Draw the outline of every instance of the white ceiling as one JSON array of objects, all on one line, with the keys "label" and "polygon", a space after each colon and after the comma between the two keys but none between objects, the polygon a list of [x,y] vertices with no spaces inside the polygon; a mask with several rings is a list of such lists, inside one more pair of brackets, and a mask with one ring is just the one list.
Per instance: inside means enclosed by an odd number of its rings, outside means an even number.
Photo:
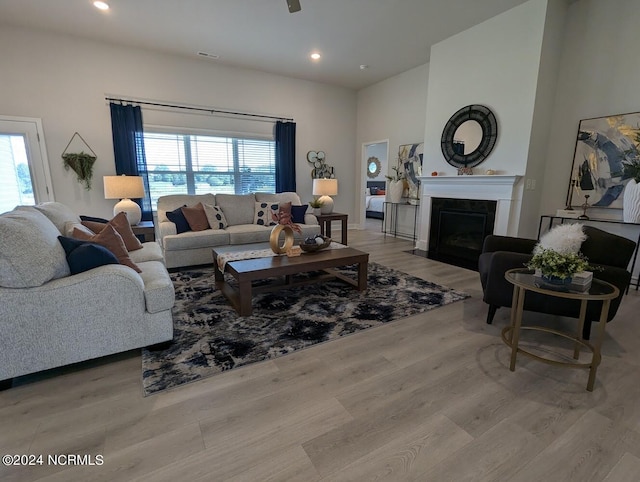
[{"label": "white ceiling", "polygon": [[[300,0],[302,11],[290,14],[285,0],[107,0],[111,7],[107,12],[98,11],[89,0],[0,0],[0,27],[4,24],[45,30],[198,58],[202,61],[248,68],[356,89],[362,88],[428,62],[431,45],[522,3],[527,0]],[[221,56],[218,60],[205,59],[197,56],[198,50]],[[311,62],[308,55],[314,50],[320,51],[322,58],[319,62]],[[361,70],[361,64],[368,65],[369,69]]]}]

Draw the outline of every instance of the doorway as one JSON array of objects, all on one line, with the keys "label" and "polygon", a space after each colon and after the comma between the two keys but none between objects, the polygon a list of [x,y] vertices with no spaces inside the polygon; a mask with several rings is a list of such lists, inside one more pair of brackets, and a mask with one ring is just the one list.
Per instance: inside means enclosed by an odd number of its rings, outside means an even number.
[{"label": "doorway", "polygon": [[389,141],[387,139],[363,143],[362,148],[362,166],[361,171],[362,175],[361,212],[361,219],[365,219],[363,225],[365,230],[370,230],[380,232],[382,228],[383,219],[384,215],[383,210],[383,205],[384,195],[376,194],[373,192],[374,186],[378,188],[384,185],[388,171],[388,147]]}]

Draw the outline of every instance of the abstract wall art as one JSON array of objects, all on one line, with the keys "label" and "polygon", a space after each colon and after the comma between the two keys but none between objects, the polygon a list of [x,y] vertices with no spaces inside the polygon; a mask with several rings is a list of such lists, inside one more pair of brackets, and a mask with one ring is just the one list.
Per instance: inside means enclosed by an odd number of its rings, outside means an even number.
[{"label": "abstract wall art", "polygon": [[625,185],[629,181],[623,175],[623,162],[640,156],[640,113],[627,113],[618,115],[580,120],[567,198],[567,202],[571,201],[574,206],[581,206],[589,195],[589,203],[592,207],[622,209],[622,195]]},{"label": "abstract wall art", "polygon": [[422,167],[424,143],[417,143],[415,144],[407,144],[399,146],[398,157],[398,172],[405,175],[406,183],[404,197],[415,200],[419,199],[420,187],[420,181],[417,177],[422,175]]}]

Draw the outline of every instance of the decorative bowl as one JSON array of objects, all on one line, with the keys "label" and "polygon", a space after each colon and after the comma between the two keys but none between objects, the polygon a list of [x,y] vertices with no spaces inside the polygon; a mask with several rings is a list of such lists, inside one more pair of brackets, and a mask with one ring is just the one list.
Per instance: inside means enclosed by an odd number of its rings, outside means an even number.
[{"label": "decorative bowl", "polygon": [[324,236],[320,236],[323,240],[322,244],[313,243],[309,244],[302,242],[299,247],[305,252],[308,253],[316,252],[326,248],[331,244],[331,238]]}]

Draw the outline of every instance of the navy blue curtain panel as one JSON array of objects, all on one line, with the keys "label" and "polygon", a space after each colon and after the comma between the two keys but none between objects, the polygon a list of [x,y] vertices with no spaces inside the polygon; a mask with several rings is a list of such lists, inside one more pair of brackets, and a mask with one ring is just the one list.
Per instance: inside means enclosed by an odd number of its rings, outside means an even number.
[{"label": "navy blue curtain panel", "polygon": [[135,200],[141,207],[143,220],[153,220],[144,145],[142,114],[140,106],[110,103],[112,129],[116,174],[135,175],[142,177],[145,188],[145,199]]},{"label": "navy blue curtain panel", "polygon": [[296,192],[295,156],[296,144],[296,126],[295,122],[287,122],[277,121],[275,128],[276,155],[275,170],[275,180],[276,192]]}]

